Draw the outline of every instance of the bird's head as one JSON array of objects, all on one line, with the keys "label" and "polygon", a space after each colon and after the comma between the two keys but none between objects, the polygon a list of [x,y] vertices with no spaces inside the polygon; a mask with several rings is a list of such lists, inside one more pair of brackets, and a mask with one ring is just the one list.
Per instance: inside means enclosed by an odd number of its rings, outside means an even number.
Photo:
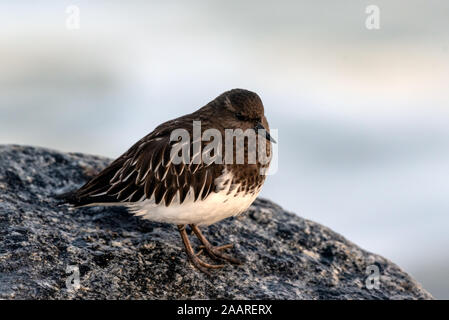
[{"label": "bird's head", "polygon": [[232,89],[232,90],[225,92],[217,98],[221,103],[230,117],[239,122],[249,125],[256,130],[264,129],[266,132],[266,138],[275,143],[277,142],[270,136],[268,123],[264,114],[264,107],[261,99],[256,93],[243,89]]}]

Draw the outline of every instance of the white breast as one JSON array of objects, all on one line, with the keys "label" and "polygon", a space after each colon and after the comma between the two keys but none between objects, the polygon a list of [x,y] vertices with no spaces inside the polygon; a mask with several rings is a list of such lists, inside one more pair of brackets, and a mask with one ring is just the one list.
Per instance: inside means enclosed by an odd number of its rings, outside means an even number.
[{"label": "white breast", "polygon": [[[156,205],[153,199],[146,200],[127,205],[131,212],[146,219],[154,221],[178,224],[186,224],[209,225],[231,216],[237,215],[245,211],[252,203],[256,198],[260,191],[260,189],[253,193],[237,193],[238,185],[231,185],[232,177],[230,173],[224,171],[223,175],[216,179],[215,182],[221,192],[213,192],[204,200],[193,201],[193,190],[192,187],[183,203],[179,205],[179,194],[174,198],[172,203],[167,208],[163,203]],[[222,184],[226,181],[229,181],[227,185]]]}]

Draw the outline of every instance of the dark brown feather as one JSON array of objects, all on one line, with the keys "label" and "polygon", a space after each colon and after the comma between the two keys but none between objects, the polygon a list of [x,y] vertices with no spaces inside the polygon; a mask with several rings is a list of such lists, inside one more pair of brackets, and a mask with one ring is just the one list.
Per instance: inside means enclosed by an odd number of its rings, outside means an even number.
[{"label": "dark brown feather", "polygon": [[167,191],[167,190],[162,184],[158,184],[154,192],[154,196],[155,204],[159,204],[162,200],[164,196]]},{"label": "dark brown feather", "polygon": [[168,188],[166,193],[165,194],[165,206],[169,206],[176,195],[177,191],[175,188],[169,187],[171,188]]},{"label": "dark brown feather", "polygon": [[181,187],[178,191],[179,191],[180,199],[180,203],[181,205],[184,201],[190,190],[191,189],[189,185],[185,185]]},{"label": "dark brown feather", "polygon": [[147,199],[150,199],[152,196],[155,188],[157,184],[157,182],[155,178],[153,176],[149,175],[146,180],[145,183],[144,192]]}]

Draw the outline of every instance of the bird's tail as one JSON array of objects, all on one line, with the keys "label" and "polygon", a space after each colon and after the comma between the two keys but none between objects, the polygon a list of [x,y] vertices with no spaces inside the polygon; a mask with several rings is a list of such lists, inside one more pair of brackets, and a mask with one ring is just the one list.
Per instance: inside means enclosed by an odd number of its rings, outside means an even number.
[{"label": "bird's tail", "polygon": [[75,204],[77,200],[76,196],[76,189],[75,191],[71,191],[60,194],[55,194],[51,196],[59,202],[58,205],[69,204]]}]

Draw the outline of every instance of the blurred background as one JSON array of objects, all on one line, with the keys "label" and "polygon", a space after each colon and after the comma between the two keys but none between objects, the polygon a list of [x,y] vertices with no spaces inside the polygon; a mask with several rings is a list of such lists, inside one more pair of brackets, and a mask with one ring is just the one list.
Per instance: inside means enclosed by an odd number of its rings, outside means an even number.
[{"label": "blurred background", "polygon": [[[261,195],[278,203],[286,209],[330,227],[365,249],[385,256],[410,273],[437,298],[449,298],[449,64],[449,1],[254,1],[0,1],[0,142],[42,146],[60,150],[116,157],[161,122],[194,111],[224,91],[238,87],[252,90],[261,95],[271,127],[279,130],[279,170],[268,178]],[[367,5],[376,5],[380,10],[380,29],[368,29],[365,23],[369,15],[365,12]]]}]

